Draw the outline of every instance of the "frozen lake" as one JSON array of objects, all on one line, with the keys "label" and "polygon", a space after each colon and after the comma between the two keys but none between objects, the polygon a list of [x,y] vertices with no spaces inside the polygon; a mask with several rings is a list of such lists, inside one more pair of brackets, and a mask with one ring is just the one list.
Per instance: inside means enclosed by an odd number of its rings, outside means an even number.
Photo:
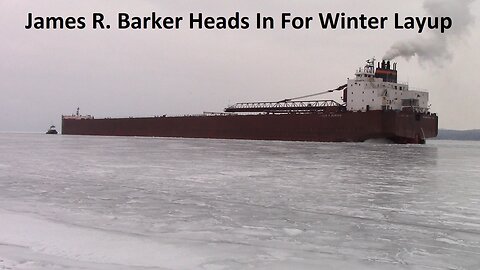
[{"label": "frozen lake", "polygon": [[185,139],[89,137],[34,134],[0,134],[0,269],[284,269],[480,269],[480,142],[427,141],[427,145],[396,145],[377,143],[313,143]]}]

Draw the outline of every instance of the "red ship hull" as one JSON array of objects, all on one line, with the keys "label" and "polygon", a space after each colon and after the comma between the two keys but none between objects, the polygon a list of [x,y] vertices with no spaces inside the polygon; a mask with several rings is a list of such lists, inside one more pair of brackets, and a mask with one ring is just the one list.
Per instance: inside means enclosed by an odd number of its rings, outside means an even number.
[{"label": "red ship hull", "polygon": [[424,143],[427,138],[437,137],[438,131],[438,117],[434,114],[424,114],[402,111],[371,111],[367,112],[310,113],[300,114],[275,114],[241,115],[192,116],[176,117],[122,118],[90,119],[62,119],[62,134],[75,135],[130,136],[168,137],[229,139],[266,140],[295,141],[338,142],[360,142],[370,139],[384,138],[399,143]]}]

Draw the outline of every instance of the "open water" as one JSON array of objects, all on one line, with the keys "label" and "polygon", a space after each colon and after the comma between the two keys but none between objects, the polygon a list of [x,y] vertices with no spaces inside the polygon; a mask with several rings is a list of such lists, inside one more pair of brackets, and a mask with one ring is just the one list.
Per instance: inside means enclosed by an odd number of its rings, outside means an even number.
[{"label": "open water", "polygon": [[361,143],[315,143],[160,138],[134,138],[71,136],[32,134],[0,134],[0,269],[291,269],[480,269],[480,142],[428,141],[426,145],[396,145],[377,142]]}]

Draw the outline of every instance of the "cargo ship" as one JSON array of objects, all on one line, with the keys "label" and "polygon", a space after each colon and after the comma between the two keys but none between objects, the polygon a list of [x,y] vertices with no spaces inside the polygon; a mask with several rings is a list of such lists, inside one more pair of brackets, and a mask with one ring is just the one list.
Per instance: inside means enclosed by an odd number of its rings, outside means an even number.
[{"label": "cargo ship", "polygon": [[[438,116],[430,111],[428,92],[410,89],[408,84],[397,82],[397,63],[383,60],[375,67],[375,59],[371,59],[362,67],[357,70],[353,79],[347,79],[347,83],[336,88],[318,93],[271,102],[251,102],[239,103],[229,106],[219,113],[204,113],[199,115],[114,118],[104,118],[98,119],[90,115],[81,115],[78,108],[76,114],[62,116],[62,134],[69,135],[132,136],[228,139],[331,142],[363,142],[370,139],[386,139],[396,143],[424,144],[427,138],[437,137],[438,131]],[[343,92],[340,103],[334,100],[311,100],[312,97],[331,93],[338,91]]]}]

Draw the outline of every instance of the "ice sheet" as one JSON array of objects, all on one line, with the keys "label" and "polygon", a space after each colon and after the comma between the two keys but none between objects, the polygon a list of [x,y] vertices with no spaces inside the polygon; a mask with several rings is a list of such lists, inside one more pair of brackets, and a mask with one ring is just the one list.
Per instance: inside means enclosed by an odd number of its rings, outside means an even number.
[{"label": "ice sheet", "polygon": [[426,145],[394,145],[376,142],[351,144],[185,139],[129,138],[0,134],[0,268],[10,269],[480,269],[480,143],[431,141]]}]

